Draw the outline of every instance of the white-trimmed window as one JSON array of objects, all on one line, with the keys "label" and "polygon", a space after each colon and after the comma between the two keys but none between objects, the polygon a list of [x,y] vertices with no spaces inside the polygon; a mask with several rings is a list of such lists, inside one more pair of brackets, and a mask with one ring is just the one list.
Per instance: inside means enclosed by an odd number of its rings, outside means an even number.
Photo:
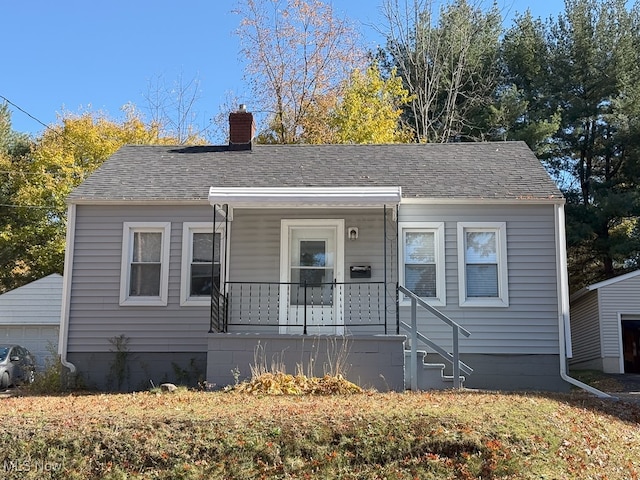
[{"label": "white-trimmed window", "polygon": [[505,307],[509,306],[508,291],[508,278],[506,240],[506,222],[460,222],[457,227],[458,239],[459,289],[459,306],[476,306]]},{"label": "white-trimmed window", "polygon": [[169,249],[171,226],[170,222],[123,222],[123,229],[120,296],[120,305],[166,306],[168,293]]},{"label": "white-trimmed window", "polygon": [[205,306],[210,305],[212,284],[220,289],[223,259],[224,224],[216,224],[215,233],[211,222],[183,222],[182,248],[181,287],[181,306]]},{"label": "white-trimmed window", "polygon": [[401,222],[399,226],[400,230],[400,279],[402,285],[432,305],[437,306],[442,306],[446,305],[445,278],[445,268],[444,223],[420,222]]}]

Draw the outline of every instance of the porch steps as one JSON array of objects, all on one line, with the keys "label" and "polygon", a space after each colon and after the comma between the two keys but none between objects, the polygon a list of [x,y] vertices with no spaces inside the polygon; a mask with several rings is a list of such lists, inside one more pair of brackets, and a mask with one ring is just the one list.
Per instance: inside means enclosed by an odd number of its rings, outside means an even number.
[{"label": "porch steps", "polygon": [[[441,390],[453,388],[453,375],[444,375],[445,364],[437,363],[425,363],[426,351],[418,350],[417,369],[417,386],[418,390]],[[404,350],[405,364],[405,370],[404,381],[405,389],[411,389],[411,350]],[[460,376],[461,386],[466,378],[464,376]]]}]

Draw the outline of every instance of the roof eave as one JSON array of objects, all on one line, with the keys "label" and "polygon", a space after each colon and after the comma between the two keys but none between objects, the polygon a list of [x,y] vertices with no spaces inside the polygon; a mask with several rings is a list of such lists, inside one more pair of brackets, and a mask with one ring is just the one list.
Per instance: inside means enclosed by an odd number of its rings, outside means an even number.
[{"label": "roof eave", "polygon": [[[497,204],[543,204],[562,205],[566,203],[564,198],[500,198],[466,197],[450,198],[440,197],[436,198],[416,197],[408,198],[402,196],[399,203],[407,205],[444,205],[484,204],[488,205]],[[117,198],[111,199],[97,198],[78,197],[66,199],[67,205],[101,205],[105,206],[112,205],[187,205],[207,205],[212,203],[209,198],[194,199],[166,198],[151,199],[129,198]],[[276,206],[274,201],[267,205],[253,201],[242,205],[236,204],[236,206],[251,206],[255,207]],[[394,196],[393,198],[387,198],[389,205],[398,203]],[[323,204],[322,206],[340,206],[336,202]],[[221,198],[217,198],[215,203],[229,203]],[[283,202],[280,206],[294,206],[289,202]],[[365,206],[370,206],[372,202],[361,202]],[[356,202],[352,202],[350,206],[356,206]]]},{"label": "roof eave", "polygon": [[541,204],[564,205],[566,202],[564,197],[552,196],[547,197],[510,197],[500,198],[478,197],[454,197],[450,198],[444,197],[419,197],[403,198],[401,204],[428,204],[432,205],[443,204],[467,204],[471,203],[478,204]]}]

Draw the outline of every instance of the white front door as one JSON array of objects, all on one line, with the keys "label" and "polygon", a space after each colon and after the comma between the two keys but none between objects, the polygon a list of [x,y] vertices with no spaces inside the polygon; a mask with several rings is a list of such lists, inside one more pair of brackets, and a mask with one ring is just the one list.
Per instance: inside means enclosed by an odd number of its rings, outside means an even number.
[{"label": "white front door", "polygon": [[344,220],[282,220],[281,229],[281,266],[280,281],[283,282],[280,292],[280,332],[316,334],[342,334],[344,330],[343,301],[341,292],[344,279]]}]

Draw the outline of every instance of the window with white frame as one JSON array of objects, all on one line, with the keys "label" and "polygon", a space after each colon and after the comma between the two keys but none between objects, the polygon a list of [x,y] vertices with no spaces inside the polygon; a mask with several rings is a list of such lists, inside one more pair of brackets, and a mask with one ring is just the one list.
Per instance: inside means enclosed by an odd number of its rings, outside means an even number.
[{"label": "window with white frame", "polygon": [[399,226],[401,234],[400,249],[400,276],[402,285],[432,305],[441,306],[446,305],[444,246],[444,223],[406,222],[401,222]]},{"label": "window with white frame", "polygon": [[167,306],[168,289],[169,251],[170,234],[171,226],[170,222],[124,222],[123,229],[120,296],[120,305],[146,305]]},{"label": "window with white frame", "polygon": [[506,241],[506,223],[500,222],[481,223],[477,222],[459,222],[458,227],[458,249],[460,306],[490,306],[505,307],[509,306],[508,291],[508,279]]},{"label": "window with white frame", "polygon": [[210,304],[212,285],[220,289],[222,271],[223,233],[224,224],[216,224],[215,233],[212,223],[194,222],[185,222],[183,226],[182,247],[181,290],[181,305],[188,306],[202,306]]}]

